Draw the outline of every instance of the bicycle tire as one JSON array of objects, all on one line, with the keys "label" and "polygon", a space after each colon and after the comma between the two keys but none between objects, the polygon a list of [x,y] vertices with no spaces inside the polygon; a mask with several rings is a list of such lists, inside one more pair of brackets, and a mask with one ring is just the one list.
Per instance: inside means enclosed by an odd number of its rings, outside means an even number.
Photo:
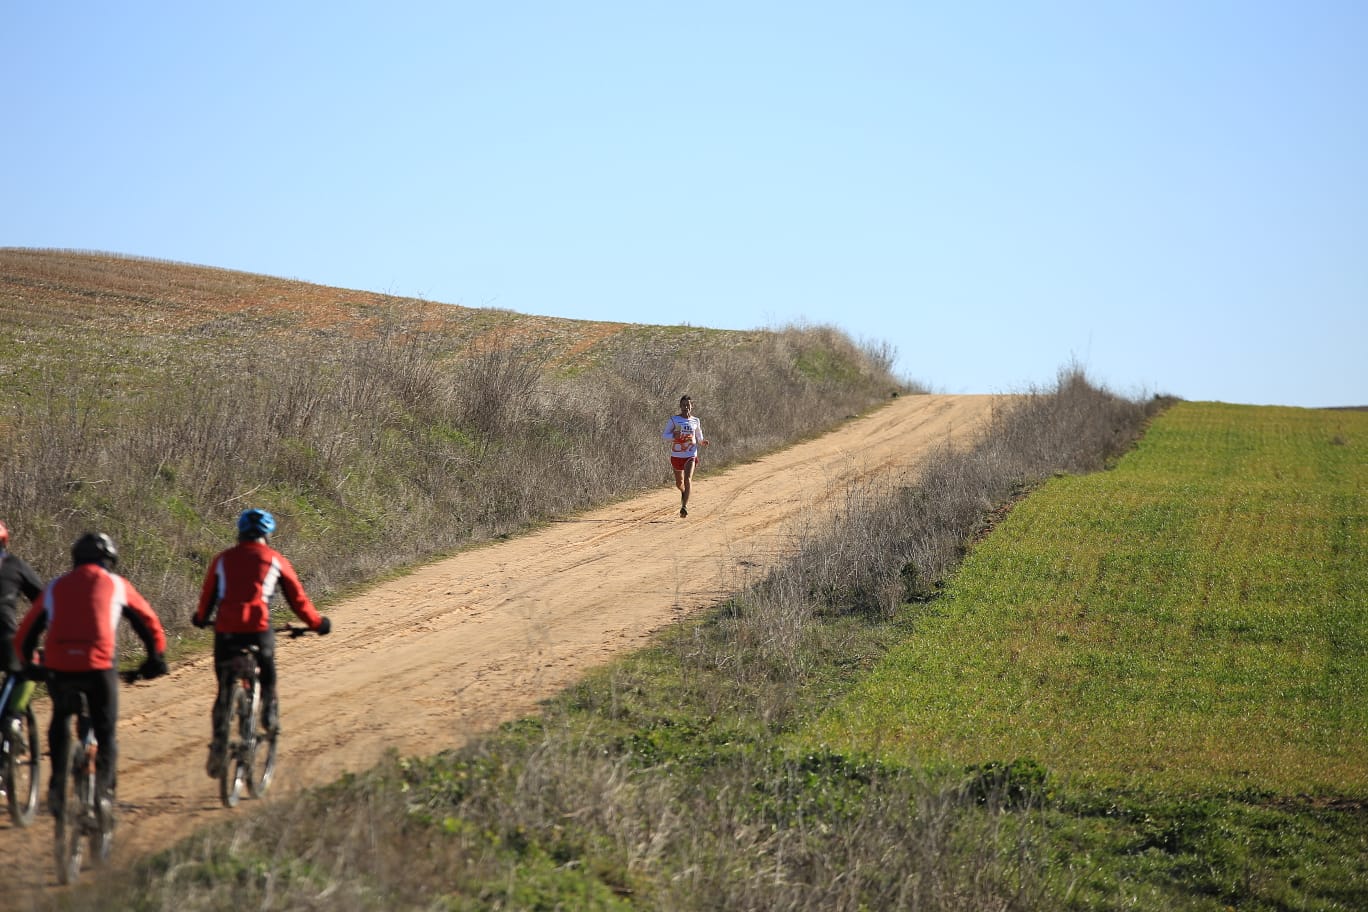
[{"label": "bicycle tire", "polygon": [[259,730],[253,742],[253,748],[249,766],[250,774],[248,781],[249,792],[252,798],[257,799],[264,797],[274,777],[277,749],[278,731]]},{"label": "bicycle tire", "polygon": [[[82,860],[79,833],[65,819],[57,819],[54,831],[54,855],[58,882],[63,885],[69,885],[78,878]],[[68,830],[76,833],[75,838],[68,839]]]},{"label": "bicycle tire", "polygon": [[78,740],[73,740],[68,756],[68,780],[63,813],[57,817],[54,833],[54,848],[59,883],[64,885],[72,883],[79,877],[83,859],[83,832],[80,818],[84,804],[82,792],[87,783],[87,776],[79,761],[84,745]]},{"label": "bicycle tire", "polygon": [[225,807],[233,808],[237,806],[245,783],[250,778],[249,761],[244,755],[243,732],[251,732],[251,695],[235,682],[233,699],[229,721],[230,740],[226,748],[225,760],[220,777],[220,798]]},{"label": "bicycle tire", "polygon": [[6,741],[7,748],[4,773],[9,814],[16,827],[26,827],[32,823],[38,806],[40,783],[40,738],[35,714],[31,706],[17,717],[18,727]]},{"label": "bicycle tire", "polygon": [[[93,819],[87,819],[87,838],[92,866],[101,867],[106,864],[112,852],[114,822],[112,799],[99,798],[92,801]],[[90,788],[93,795],[96,782],[92,774]]]}]

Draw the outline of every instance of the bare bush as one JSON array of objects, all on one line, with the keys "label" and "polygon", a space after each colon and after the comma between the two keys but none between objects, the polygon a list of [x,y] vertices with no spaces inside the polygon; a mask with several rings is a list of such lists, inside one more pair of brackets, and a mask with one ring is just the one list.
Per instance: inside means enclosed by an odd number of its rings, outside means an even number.
[{"label": "bare bush", "polygon": [[893,367],[897,357],[897,348],[885,340],[869,339],[860,341],[860,348],[865,358],[873,371],[891,375]]},{"label": "bare bush", "polygon": [[496,441],[506,437],[536,408],[534,397],[544,370],[547,354],[542,346],[525,340],[497,338],[478,342],[462,359],[457,370],[459,420],[487,440]]}]

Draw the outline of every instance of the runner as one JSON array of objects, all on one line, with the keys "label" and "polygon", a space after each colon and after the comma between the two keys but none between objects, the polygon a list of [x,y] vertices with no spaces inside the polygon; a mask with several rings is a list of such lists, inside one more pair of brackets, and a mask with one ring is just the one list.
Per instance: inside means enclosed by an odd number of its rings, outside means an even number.
[{"label": "runner", "polygon": [[679,402],[680,414],[672,416],[661,434],[661,438],[671,443],[671,464],[677,489],[681,492],[680,517],[688,517],[687,507],[690,494],[693,474],[701,458],[701,448],[709,445],[709,441],[704,436],[699,419],[692,414],[692,401],[690,396],[684,395]]}]

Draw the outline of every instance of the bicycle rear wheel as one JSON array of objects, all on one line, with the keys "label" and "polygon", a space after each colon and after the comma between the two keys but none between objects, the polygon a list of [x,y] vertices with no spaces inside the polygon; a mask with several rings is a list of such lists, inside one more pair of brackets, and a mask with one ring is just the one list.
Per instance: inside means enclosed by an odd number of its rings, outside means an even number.
[{"label": "bicycle rear wheel", "polygon": [[227,746],[225,760],[220,777],[220,795],[223,804],[230,808],[237,807],[244,785],[250,780],[250,756],[244,745],[251,745],[253,730],[251,693],[240,686],[235,686],[229,721],[229,730],[232,735]]},{"label": "bicycle rear wheel", "polygon": [[254,738],[249,770],[248,786],[251,797],[259,799],[265,795],[273,779],[276,761],[278,732],[274,731],[259,730]]},{"label": "bicycle rear wheel", "polygon": [[81,818],[87,805],[85,792],[93,787],[93,774],[87,775],[81,762],[84,749],[80,741],[74,741],[68,756],[68,781],[63,812],[55,819],[54,848],[59,884],[72,884],[79,876],[83,859],[83,830]]},{"label": "bicycle rear wheel", "polygon": [[[92,800],[89,813],[85,819],[86,832],[92,865],[97,867],[102,866],[107,862],[112,851],[114,822],[112,798],[103,796]],[[93,797],[96,793],[96,784],[93,775],[90,788]]]},{"label": "bicycle rear wheel", "polygon": [[82,863],[82,849],[79,827],[72,821],[60,818],[56,823],[54,834],[54,851],[58,881],[62,885],[72,884],[79,876]]},{"label": "bicycle rear wheel", "polygon": [[7,743],[5,777],[8,808],[12,820],[17,827],[27,827],[33,820],[38,806],[40,779],[40,737],[35,715],[31,706],[16,717],[17,725],[4,735]]}]

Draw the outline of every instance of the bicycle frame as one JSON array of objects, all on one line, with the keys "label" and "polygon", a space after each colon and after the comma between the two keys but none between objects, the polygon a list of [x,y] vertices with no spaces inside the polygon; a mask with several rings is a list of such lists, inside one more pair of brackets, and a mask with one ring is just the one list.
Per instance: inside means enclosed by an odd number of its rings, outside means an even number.
[{"label": "bicycle frame", "polygon": [[245,784],[250,797],[258,798],[265,794],[273,778],[276,753],[276,734],[271,731],[258,731],[258,721],[264,718],[259,667],[259,650],[255,645],[241,648],[231,661],[229,689],[225,696],[228,702],[225,723],[228,727],[225,761],[220,774],[220,797],[226,807],[236,807]]}]

